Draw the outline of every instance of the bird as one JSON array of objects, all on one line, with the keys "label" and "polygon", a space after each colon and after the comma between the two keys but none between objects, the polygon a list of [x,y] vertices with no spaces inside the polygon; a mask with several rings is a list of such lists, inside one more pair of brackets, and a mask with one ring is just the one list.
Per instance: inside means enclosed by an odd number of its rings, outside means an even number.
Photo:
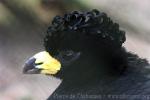
[{"label": "bird", "polygon": [[111,18],[107,16],[107,14],[103,12],[98,11],[97,9],[94,9],[90,11],[75,11],[69,12],[61,16],[55,16],[52,21],[46,32],[44,39],[44,44],[45,50],[38,53],[31,57],[25,62],[23,70],[23,74],[40,74],[51,75],[58,78],[62,79],[62,83],[60,85],[47,100],[109,100],[145,100],[149,98],[148,94],[150,93],[150,85],[148,85],[149,80],[148,75],[149,70],[144,67],[149,66],[148,60],[141,58],[137,55],[127,51],[123,44],[126,40],[126,36],[124,31],[119,28],[119,24],[113,22]]}]

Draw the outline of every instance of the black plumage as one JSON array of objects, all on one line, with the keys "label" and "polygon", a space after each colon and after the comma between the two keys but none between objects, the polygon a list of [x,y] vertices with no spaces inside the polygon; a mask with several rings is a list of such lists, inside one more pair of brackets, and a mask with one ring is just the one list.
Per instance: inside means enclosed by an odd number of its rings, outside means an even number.
[{"label": "black plumage", "polygon": [[[103,55],[103,59],[108,59],[105,61],[111,61],[108,63],[113,63],[113,67],[116,67],[115,70],[120,69],[124,69],[126,66],[126,58],[123,52],[125,51],[122,47],[122,43],[126,42],[125,41],[125,32],[119,29],[119,25],[118,24],[113,22],[105,13],[102,13],[96,10],[91,10],[93,11],[86,12],[82,12],[74,11],[70,13],[64,15],[63,17],[57,16],[53,19],[52,24],[47,30],[47,34],[44,40],[44,45],[46,49],[50,54],[57,55],[58,52],[64,50],[69,50],[78,51],[85,54],[85,52],[90,53],[94,53],[101,54],[102,57]],[[121,58],[119,62],[114,59],[118,59]],[[120,64],[124,64],[122,66],[118,65]]]},{"label": "black plumage", "polygon": [[[125,94],[130,96],[122,98],[130,100],[134,99],[138,100],[145,99],[138,97],[136,97],[140,99],[132,98],[135,94],[139,95],[150,94],[149,85],[146,85],[146,82],[148,82],[147,74],[144,67],[149,65],[145,59],[141,59],[137,56],[126,51],[122,45],[126,41],[125,32],[119,29],[119,24],[115,23],[104,13],[97,10],[91,10],[93,11],[85,12],[74,11],[63,16],[56,16],[53,20],[51,26],[48,28],[47,33],[44,39],[44,44],[46,51],[47,51],[54,56],[60,55],[62,51],[64,52],[70,50],[74,52],[80,52],[81,54],[78,59],[67,66],[63,66],[56,76],[63,79],[63,81],[53,94],[47,100],[71,100],[69,99],[78,100],[109,100],[116,99],[120,100],[119,95]],[[65,54],[61,56],[66,56]],[[116,97],[111,97],[116,95]]]}]

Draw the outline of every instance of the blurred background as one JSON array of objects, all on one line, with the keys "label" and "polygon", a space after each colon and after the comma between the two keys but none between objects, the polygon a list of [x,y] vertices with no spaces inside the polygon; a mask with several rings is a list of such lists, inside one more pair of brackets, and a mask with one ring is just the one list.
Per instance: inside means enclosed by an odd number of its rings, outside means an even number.
[{"label": "blurred background", "polygon": [[43,38],[48,26],[49,26],[53,17],[57,15],[61,15],[67,12],[74,10],[78,10],[85,11],[93,9],[98,9],[102,12],[106,13],[116,22],[120,24],[121,29],[125,30],[127,35],[127,40],[124,45],[127,49],[127,50],[137,54],[142,58],[146,58],[150,61],[150,12],[150,0],[0,0],[0,99],[3,100],[44,100],[54,91],[61,81],[52,77],[47,76],[43,75],[26,75],[22,74],[22,68],[25,61],[30,57],[39,51],[44,50],[43,43]]}]

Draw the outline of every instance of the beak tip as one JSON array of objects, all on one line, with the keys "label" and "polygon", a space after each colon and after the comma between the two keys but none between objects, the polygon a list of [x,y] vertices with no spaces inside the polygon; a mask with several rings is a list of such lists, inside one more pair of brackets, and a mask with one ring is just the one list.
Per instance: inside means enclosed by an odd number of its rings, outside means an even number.
[{"label": "beak tip", "polygon": [[29,61],[28,59],[23,66],[23,68],[22,73],[25,74],[29,74],[29,71],[35,68],[34,64],[36,59],[34,58],[31,59],[30,57]]},{"label": "beak tip", "polygon": [[41,69],[35,68],[35,60],[37,59],[33,58],[28,60],[27,60],[23,67],[22,73],[25,74],[39,74],[41,71]]},{"label": "beak tip", "polygon": [[25,74],[27,74],[28,68],[29,67],[25,64],[24,63],[22,73]]}]

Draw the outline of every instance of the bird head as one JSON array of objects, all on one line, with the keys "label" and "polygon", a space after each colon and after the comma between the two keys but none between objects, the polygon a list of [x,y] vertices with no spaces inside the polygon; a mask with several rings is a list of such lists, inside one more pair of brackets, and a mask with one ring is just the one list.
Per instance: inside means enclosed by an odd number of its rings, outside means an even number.
[{"label": "bird head", "polygon": [[[80,69],[84,67],[87,64],[86,68],[83,69],[90,69],[92,65],[96,63],[100,61],[100,58],[104,59],[107,58],[112,57],[112,54],[122,47],[122,45],[125,41],[125,35],[124,31],[120,30],[118,24],[114,23],[113,22],[105,13],[102,13],[96,10],[91,10],[93,11],[85,12],[81,12],[75,11],[64,15],[63,17],[59,16],[54,17],[53,22],[52,20],[52,25],[48,28],[47,33],[44,39],[44,46],[46,51],[40,52],[36,54],[28,60],[26,61],[23,72],[29,74],[36,74],[40,73],[45,74],[55,75],[61,72],[64,72],[64,70],[69,68],[65,66],[71,66],[75,64],[77,62],[79,62],[74,68],[73,70],[69,69],[70,72],[72,73],[74,69]],[[85,61],[84,65],[81,61]],[[86,63],[92,63],[91,64]]]}]

